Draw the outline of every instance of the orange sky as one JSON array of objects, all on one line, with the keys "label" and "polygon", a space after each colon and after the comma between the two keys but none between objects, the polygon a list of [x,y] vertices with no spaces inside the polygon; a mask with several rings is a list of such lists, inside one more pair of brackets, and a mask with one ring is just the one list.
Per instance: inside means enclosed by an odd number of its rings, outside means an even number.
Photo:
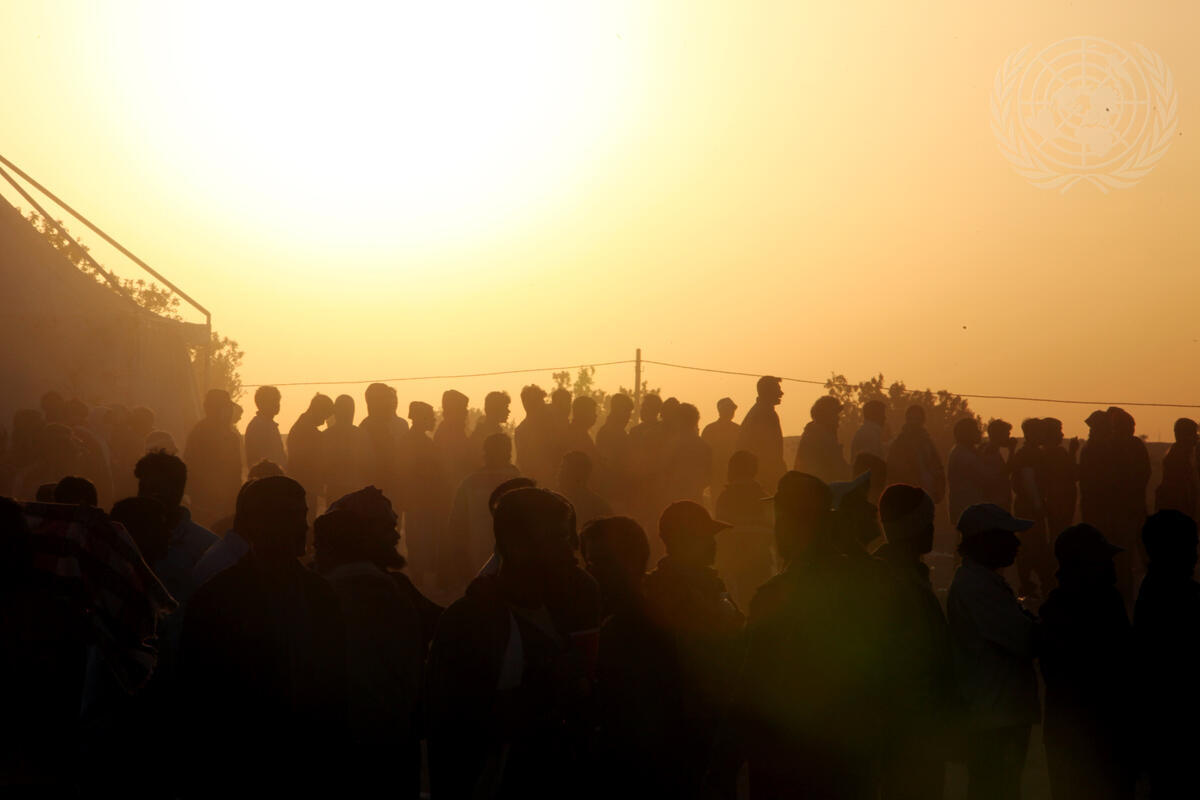
[{"label": "orange sky", "polygon": [[[1200,101],[1197,11],[1188,3],[967,3],[629,2],[618,3],[336,4],[317,12],[263,4],[55,3],[23,4],[2,11],[0,150],[213,310],[214,326],[244,346],[246,382],[356,379],[629,359],[638,345],[652,359],[817,379],[836,371],[858,380],[879,371],[912,384],[965,392],[1200,403],[1200,381],[1190,367],[1200,350],[1197,199],[1200,150],[1190,125]],[[989,95],[997,69],[1013,51],[1078,35],[1095,35],[1128,47],[1139,41],[1161,55],[1173,73],[1179,101],[1179,134],[1157,167],[1133,188],[1106,193],[1082,184],[1065,193],[1035,188],[1014,172],[992,137]],[[748,408],[754,381],[651,369],[647,378],[712,415],[714,400],[728,393]],[[1056,415],[1077,433],[1086,408],[982,401],[972,404],[986,416]],[[799,432],[816,389],[790,385],[781,412],[788,431]],[[1178,411],[1135,410],[1140,431],[1161,439]],[[460,383],[478,405],[491,385],[515,391],[528,376]],[[406,384],[400,398],[434,400],[446,384]],[[285,393],[285,428],[314,388]],[[605,387],[632,384],[632,369],[598,372]]]}]

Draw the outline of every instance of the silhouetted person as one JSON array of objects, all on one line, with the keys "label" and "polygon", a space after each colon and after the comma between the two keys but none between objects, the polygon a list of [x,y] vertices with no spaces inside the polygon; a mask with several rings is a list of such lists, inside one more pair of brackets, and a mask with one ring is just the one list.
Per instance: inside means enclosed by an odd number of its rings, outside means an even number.
[{"label": "silhouetted person", "polygon": [[[1054,584],[1054,568],[1046,530],[1046,521],[1044,477],[1044,426],[1040,419],[1032,418],[1022,421],[1023,442],[1010,461],[1010,469],[1013,488],[1013,513],[1032,522],[1032,526],[1020,535],[1021,547],[1016,561],[1020,584],[1018,591],[1021,596],[1036,596],[1044,599]],[[1038,580],[1037,586],[1031,581],[1035,572]]]},{"label": "silhouetted person", "polygon": [[941,502],[944,497],[946,488],[946,477],[940,456],[925,426],[926,412],[922,406],[912,405],[906,411],[904,424],[890,446],[887,460],[889,479],[893,482],[917,486],[928,493],[936,504]]},{"label": "silhouetted person", "polygon": [[254,397],[256,413],[246,427],[244,439],[246,465],[253,465],[264,459],[286,466],[287,462],[282,439],[275,417],[280,413],[281,395],[275,386],[260,386],[256,391]]},{"label": "silhouetted person", "polygon": [[899,645],[894,656],[896,727],[885,753],[881,778],[881,799],[890,800],[897,798],[940,798],[944,795],[945,767],[950,743],[949,736],[955,708],[952,646],[947,621],[932,586],[929,567],[921,559],[933,549],[935,507],[931,499],[922,489],[895,483],[883,492],[878,509],[886,541],[876,552],[896,584],[896,602],[889,615],[896,626]]},{"label": "silhouetted person", "polygon": [[544,390],[533,384],[523,388],[520,395],[525,417],[515,430],[514,439],[517,466],[523,475],[529,476],[542,485],[553,485],[558,463],[555,459],[555,442],[553,428]]},{"label": "silhouetted person", "polygon": [[53,502],[58,503],[95,507],[99,505],[97,490],[95,486],[86,478],[75,476],[66,476],[55,485],[53,497]]},{"label": "silhouetted person", "polygon": [[1139,590],[1134,615],[1140,717],[1137,735],[1143,754],[1143,762],[1150,780],[1152,798],[1194,797],[1197,785],[1195,760],[1200,741],[1200,730],[1195,722],[1200,711],[1200,641],[1195,633],[1200,629],[1200,586],[1193,577],[1197,561],[1197,528],[1194,520],[1175,510],[1164,510],[1151,515],[1144,524],[1141,538],[1150,563]]},{"label": "silhouetted person", "polygon": [[[634,500],[635,516],[645,528],[651,522],[656,523],[660,512],[662,475],[666,457],[667,435],[663,422],[660,418],[663,401],[657,393],[643,396],[639,413],[640,422],[629,431],[632,461],[631,478],[635,493]],[[652,552],[656,549],[651,542]]]},{"label": "silhouetted person", "polygon": [[448,516],[452,491],[444,470],[444,464],[431,437],[436,421],[434,410],[429,404],[414,400],[409,406],[409,417],[412,423],[402,448],[406,458],[405,537],[407,541],[409,569],[417,585],[427,592],[440,567],[439,546]]},{"label": "silhouetted person", "polygon": [[78,399],[73,399],[65,405],[66,424],[71,427],[76,439],[82,443],[82,457],[80,475],[90,481],[96,489],[99,503],[107,508],[113,501],[113,481],[109,448],[92,424],[91,411],[87,405]]},{"label": "silhouetted person", "polygon": [[166,557],[151,564],[156,574],[173,597],[181,604],[186,604],[196,586],[193,575],[195,567],[206,551],[218,541],[216,536],[193,520],[188,509],[181,504],[189,476],[188,468],[179,457],[160,452],[152,452],[142,457],[135,467],[139,497],[151,498],[161,503],[167,515],[171,532]]},{"label": "silhouetted person", "polygon": [[205,417],[196,424],[188,435],[182,460],[187,464],[190,477],[189,491],[192,513],[200,524],[210,524],[229,513],[233,508],[242,480],[243,467],[241,445],[238,435],[232,426],[233,405],[228,392],[214,388],[206,394],[204,402]]},{"label": "silhouetted person", "polygon": [[630,473],[632,456],[629,434],[627,430],[634,409],[632,401],[627,394],[619,393],[609,397],[609,414],[597,432],[595,442],[599,460],[595,464],[595,485],[599,493],[620,509],[627,510],[632,489]]},{"label": "silhouetted person", "polygon": [[982,437],[977,419],[967,416],[955,423],[953,430],[955,445],[951,449],[947,460],[948,508],[950,523],[955,526],[963,511],[969,506],[989,501],[987,494],[987,477],[980,451]]},{"label": "silhouetted person", "polygon": [[572,416],[563,439],[565,452],[576,451],[584,452],[592,459],[593,463],[598,460],[598,452],[590,432],[591,428],[595,426],[598,415],[596,403],[591,397],[581,396],[574,399],[572,407]]},{"label": "silhouetted person", "polygon": [[1145,443],[1135,435],[1135,419],[1122,409],[1113,407],[1107,411],[1111,421],[1113,435],[1112,446],[1112,484],[1110,521],[1102,529],[1113,543],[1125,550],[1115,557],[1118,579],[1118,586],[1128,603],[1132,602],[1134,594],[1132,551],[1147,516],[1147,488],[1152,471]]},{"label": "silhouetted person", "polygon": [[959,550],[963,560],[954,577],[947,600],[947,615],[954,643],[957,681],[965,712],[969,798],[1019,798],[1031,727],[1040,717],[1037,681],[1033,666],[1035,621],[1020,605],[1001,573],[1015,562],[1021,543],[1016,534],[1031,529],[1031,521],[1017,519],[997,505],[982,504],[966,508],[957,525],[962,537]]},{"label": "silhouetted person", "polygon": [[1091,413],[1085,421],[1089,428],[1089,435],[1080,452],[1078,469],[1081,513],[1082,521],[1102,530],[1111,532],[1111,528],[1116,471],[1114,461],[1113,434],[1112,420],[1106,412],[1097,410]]},{"label": "silhouetted person", "polygon": [[580,451],[570,451],[563,456],[558,479],[558,491],[571,503],[575,510],[577,523],[581,527],[594,519],[610,516],[613,510],[607,500],[591,489],[589,484],[593,469],[593,464],[587,453]]},{"label": "silhouetted person", "polygon": [[512,442],[503,432],[488,436],[481,449],[482,466],[471,473],[458,486],[450,511],[448,524],[442,544],[442,561],[446,574],[446,581],[459,592],[476,576],[495,548],[489,497],[497,487],[520,474],[512,462]]},{"label": "silhouetted person", "polygon": [[717,566],[726,583],[731,596],[739,608],[749,608],[755,591],[775,573],[772,551],[773,532],[768,499],[770,495],[757,480],[758,466],[756,457],[748,451],[737,451],[730,457],[727,469],[728,483],[715,499],[716,518],[729,522],[734,527],[718,539]]},{"label": "silhouetted person", "polygon": [[837,399],[830,396],[822,396],[816,400],[810,410],[811,421],[807,424],[799,440],[794,469],[815,476],[828,483],[845,480],[849,477],[849,466],[846,462],[842,447],[837,438],[841,405]]},{"label": "silhouetted person", "polygon": [[853,475],[860,475],[870,472],[870,482],[868,492],[868,501],[877,505],[884,489],[892,482],[888,478],[886,461],[870,453],[862,452],[855,458],[851,471]]},{"label": "silhouetted person", "polygon": [[[304,554],[308,515],[302,486],[290,477],[263,478],[248,484],[238,497],[235,527],[251,544],[251,553],[197,590],[185,614],[180,661],[196,747],[210,748],[217,741],[241,758],[213,758],[190,769],[191,796],[213,796],[237,785],[240,791],[277,793],[282,796],[324,792],[332,789],[345,738],[347,705],[345,628],[337,594],[325,580],[302,566],[297,558]],[[296,758],[304,753],[322,754],[299,765]]]},{"label": "silhouetted person", "polygon": [[1179,418],[1174,425],[1174,442],[1162,460],[1162,480],[1156,491],[1156,510],[1173,509],[1195,518],[1197,510],[1197,473],[1195,452],[1198,434],[1196,421],[1186,418]]},{"label": "silhouetted person", "polygon": [[443,465],[443,469],[451,486],[456,486],[469,474],[476,469],[480,458],[478,451],[473,448],[467,434],[468,408],[469,398],[457,390],[447,390],[442,397],[442,418],[434,434],[433,439]]},{"label": "silhouetted person", "polygon": [[863,422],[853,436],[851,443],[851,460],[856,460],[861,453],[868,453],[880,459],[886,460],[885,440],[886,406],[881,400],[870,400],[863,404],[862,410]]},{"label": "silhouetted person", "polygon": [[404,485],[408,456],[402,452],[409,429],[408,422],[398,415],[398,397],[395,389],[380,382],[367,386],[364,397],[368,413],[359,424],[364,450],[362,478],[365,483],[380,488],[398,513],[405,509],[406,491]]},{"label": "silhouetted person", "polygon": [[362,466],[365,450],[365,444],[362,431],[354,425],[355,405],[352,397],[344,394],[338,396],[334,401],[332,414],[328,417],[325,430],[321,432],[321,448],[323,463],[324,487],[322,492],[328,504],[363,487],[365,483]]},{"label": "silhouetted person", "polygon": [[[432,797],[554,797],[579,778],[573,764],[578,755],[569,722],[585,681],[587,659],[575,649],[579,620],[558,603],[575,567],[570,542],[575,536],[573,515],[566,501],[546,490],[526,488],[509,491],[499,498],[494,519],[496,547],[500,559],[499,572],[474,579],[465,596],[449,607],[439,622],[428,664],[429,771]],[[591,581],[593,613],[599,615],[598,591]]]},{"label": "silhouetted person", "polygon": [[505,427],[510,416],[511,399],[507,393],[502,391],[492,391],[485,396],[484,405],[484,416],[479,419],[471,433],[471,446],[475,452],[481,452],[486,439],[494,434],[506,433]]},{"label": "silhouetted person", "polygon": [[701,437],[711,450],[713,467],[709,488],[710,499],[713,503],[729,481],[727,473],[729,459],[737,449],[737,443],[740,427],[733,419],[738,407],[730,397],[724,397],[717,401],[718,419],[704,427],[701,433]]},{"label": "silhouetted person", "polygon": [[171,532],[170,521],[165,506],[153,497],[128,497],[114,504],[110,513],[110,518],[122,524],[130,534],[147,564],[152,564],[167,558]]},{"label": "silhouetted person", "polygon": [[775,407],[780,404],[783,396],[780,377],[764,376],[757,381],[757,400],[744,418],[740,428],[736,449],[752,452],[758,458],[761,483],[772,489],[786,470],[783,455],[783,441],[781,425]]},{"label": "silhouetted person", "polygon": [[1057,538],[1054,550],[1059,563],[1058,584],[1040,608],[1039,661],[1046,688],[1043,732],[1053,800],[1116,800],[1133,798],[1136,774],[1133,690],[1132,632],[1122,596],[1115,587],[1116,575],[1112,559],[1121,549],[1109,543],[1097,529],[1083,523],[1066,529]]},{"label": "silhouetted person", "polygon": [[421,766],[419,704],[426,655],[436,611],[398,571],[405,563],[397,551],[397,517],[386,497],[373,486],[337,499],[326,514],[316,519],[314,538],[317,569],[337,593],[346,627],[347,723],[346,758],[338,791],[349,794],[372,793],[387,785],[393,794],[415,800],[420,794]]},{"label": "silhouetted person", "polygon": [[699,425],[699,411],[692,403],[681,403],[678,412],[678,429],[672,449],[667,455],[663,480],[663,500],[670,503],[679,500],[691,500],[698,503],[703,502],[703,494],[711,479],[712,469],[712,455],[710,447],[700,436]]},{"label": "silhouetted person", "polygon": [[1079,447],[1079,440],[1073,437],[1068,447],[1063,447],[1064,437],[1061,421],[1055,418],[1042,419],[1043,448],[1042,460],[1043,472],[1041,479],[1045,508],[1048,538],[1053,542],[1056,536],[1073,523],[1077,502],[1077,474],[1076,457]]},{"label": "silhouetted person", "polygon": [[1010,511],[1012,507],[1011,473],[1009,465],[1017,443],[1011,434],[1012,428],[1011,424],[1001,419],[990,420],[987,426],[987,440],[979,450],[980,460],[984,478],[984,497],[986,502]]},{"label": "silhouetted person", "polygon": [[315,516],[320,509],[325,473],[325,462],[322,444],[324,435],[320,429],[333,412],[333,400],[326,395],[318,393],[313,396],[307,409],[298,418],[289,431],[287,445],[287,474],[304,487],[308,503],[310,518]]}]

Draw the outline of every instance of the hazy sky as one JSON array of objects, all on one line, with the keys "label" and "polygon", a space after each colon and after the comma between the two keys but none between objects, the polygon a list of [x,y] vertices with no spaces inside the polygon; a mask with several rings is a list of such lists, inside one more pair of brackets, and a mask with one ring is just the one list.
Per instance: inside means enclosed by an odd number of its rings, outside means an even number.
[{"label": "hazy sky", "polygon": [[[0,150],[209,307],[217,329],[242,343],[246,382],[357,379],[587,363],[632,357],[637,346],[651,359],[800,377],[885,375],[933,389],[1089,399],[1200,402],[1197,186],[1200,147],[1190,125],[1200,101],[1199,15],[1193,3],[679,2],[367,4],[134,3],[6,3],[0,14]],[[1012,52],[1082,35],[1154,49],[1172,71],[1178,96],[1178,134],[1157,167],[1132,188],[1103,193],[1087,184],[1064,193],[1036,188],[1014,172],[992,136],[989,100],[997,70]],[[651,369],[649,382],[700,406],[707,422],[716,398],[728,394],[748,409],[754,380]],[[1056,415],[1079,433],[1086,408],[978,401],[983,416]],[[789,384],[782,412],[786,431],[799,432],[817,389]],[[1133,410],[1144,433],[1163,438],[1178,411]],[[514,391],[530,377],[460,383],[477,406],[492,385]],[[400,399],[436,399],[447,383],[400,385]],[[285,392],[285,429],[314,388]],[[632,384],[631,367],[599,371],[601,385]]]}]

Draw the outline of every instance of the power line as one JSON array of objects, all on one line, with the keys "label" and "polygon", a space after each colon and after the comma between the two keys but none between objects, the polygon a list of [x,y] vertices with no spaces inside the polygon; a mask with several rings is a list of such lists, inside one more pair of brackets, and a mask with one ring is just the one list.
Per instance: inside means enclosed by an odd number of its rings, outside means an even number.
[{"label": "power line", "polygon": [[332,381],[311,381],[258,384],[242,384],[243,388],[256,388],[266,385],[278,387],[356,385],[379,383],[407,382],[433,380],[445,380],[497,376],[567,370],[583,366],[594,367],[625,365],[634,363],[633,358],[615,361],[537,368],[507,370],[488,372],[445,375],[417,376],[372,379]]}]

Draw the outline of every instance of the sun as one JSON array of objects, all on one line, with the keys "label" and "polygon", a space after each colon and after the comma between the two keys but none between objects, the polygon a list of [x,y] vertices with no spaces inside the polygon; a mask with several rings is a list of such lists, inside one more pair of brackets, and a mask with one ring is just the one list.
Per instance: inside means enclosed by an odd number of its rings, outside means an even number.
[{"label": "sun", "polygon": [[488,228],[529,222],[571,180],[585,180],[591,164],[637,116],[636,65],[619,33],[621,8],[615,4],[523,2],[277,4],[147,4],[137,15],[141,34],[124,58],[149,93],[144,112],[148,145],[189,183],[193,193],[234,213],[252,213],[300,237],[363,235],[414,240],[463,237]]}]

